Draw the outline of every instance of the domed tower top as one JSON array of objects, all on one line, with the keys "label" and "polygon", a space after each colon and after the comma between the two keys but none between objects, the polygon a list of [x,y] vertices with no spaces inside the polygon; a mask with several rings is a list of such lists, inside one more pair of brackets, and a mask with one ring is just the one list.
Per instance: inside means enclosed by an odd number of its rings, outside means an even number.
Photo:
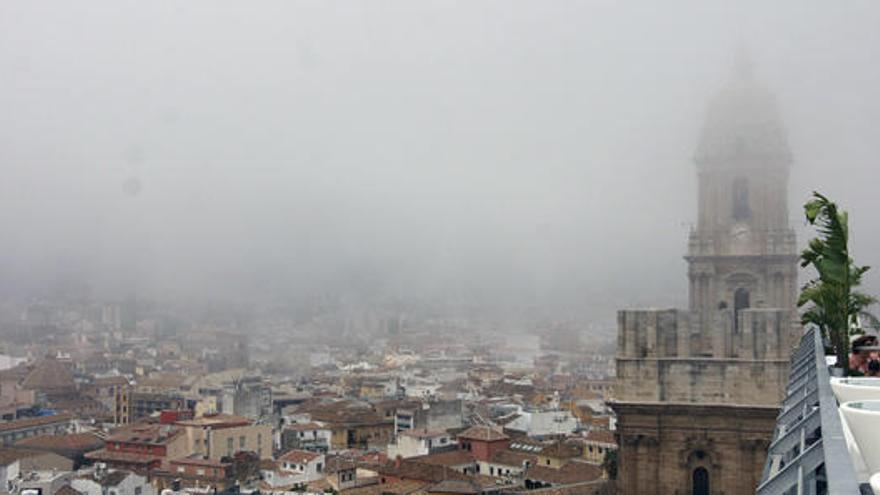
[{"label": "domed tower top", "polygon": [[752,62],[741,52],[737,58],[731,78],[727,86],[710,101],[694,159],[700,167],[734,167],[741,168],[770,166],[787,168],[791,161],[791,155],[783,125],[779,116],[775,98],[768,90],[755,81]]},{"label": "domed tower top", "polygon": [[708,325],[717,309],[731,308],[735,314],[747,307],[794,309],[797,274],[797,253],[794,233],[789,226],[787,208],[789,167],[793,161],[773,94],[755,82],[749,61],[741,56],[735,66],[734,74],[726,88],[711,100],[696,151],[698,179],[698,222],[690,236],[688,250],[691,308],[701,315],[703,327]]}]

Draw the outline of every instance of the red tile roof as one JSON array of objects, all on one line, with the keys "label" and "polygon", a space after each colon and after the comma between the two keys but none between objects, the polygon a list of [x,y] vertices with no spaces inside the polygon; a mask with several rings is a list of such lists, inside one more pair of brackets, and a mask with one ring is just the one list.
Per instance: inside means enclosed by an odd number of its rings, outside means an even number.
[{"label": "red tile roof", "polygon": [[611,444],[616,445],[616,440],[614,434],[607,430],[599,429],[593,429],[589,431],[585,441],[598,443]]},{"label": "red tile roof", "polygon": [[556,459],[569,459],[580,456],[582,453],[582,448],[571,444],[560,441],[545,447],[540,451],[539,455]]},{"label": "red tile roof", "polygon": [[49,453],[27,449],[15,448],[10,448],[0,448],[0,465],[7,465],[17,460],[36,456],[47,455],[51,455]]},{"label": "red tile roof", "polygon": [[103,439],[94,433],[87,432],[83,433],[56,435],[44,435],[26,438],[16,443],[16,445],[41,450],[58,452],[61,451],[87,451],[96,450],[102,448],[105,443]]},{"label": "red tile roof", "polygon": [[138,424],[116,431],[107,438],[107,442],[135,443],[140,444],[162,445],[184,433],[182,429],[171,425],[157,424]]},{"label": "red tile roof", "polygon": [[74,489],[70,486],[68,485],[64,485],[55,492],[55,495],[82,495],[82,493]]},{"label": "red tile roof", "polygon": [[584,482],[595,480],[602,476],[603,470],[597,466],[583,462],[570,462],[559,468],[555,468],[544,466],[530,466],[523,475],[524,479],[549,483],[554,484],[568,484]]},{"label": "red tile roof", "polygon": [[421,493],[421,489],[425,487],[427,483],[422,481],[414,480],[404,480],[397,482],[376,484],[344,490],[344,495],[407,495],[417,493]]},{"label": "red tile roof", "polygon": [[392,476],[404,480],[415,480],[427,482],[438,482],[447,479],[469,479],[471,477],[444,465],[436,465],[419,462],[408,459],[403,461],[398,465],[392,462],[378,468],[377,471],[382,475]]},{"label": "red tile roof", "polygon": [[491,463],[520,468],[523,468],[525,462],[529,462],[529,465],[534,465],[537,459],[536,456],[527,454],[523,452],[507,449],[494,451],[490,460]]},{"label": "red tile roof", "polygon": [[68,422],[72,419],[70,414],[63,413],[61,414],[21,419],[0,423],[0,432],[46,425],[58,423]]},{"label": "red tile roof", "polygon": [[448,436],[448,433],[442,430],[434,430],[414,429],[406,430],[400,433],[400,435],[423,439],[426,438],[434,438],[442,436]]},{"label": "red tile roof", "polygon": [[460,495],[478,495],[484,492],[479,483],[474,480],[468,479],[470,480],[444,480],[431,486],[427,487],[424,491],[429,494],[434,493],[446,493]]},{"label": "red tile roof", "polygon": [[471,453],[464,450],[457,449],[449,451],[414,457],[410,458],[411,461],[418,462],[426,464],[444,466],[458,466],[475,463],[475,459]]},{"label": "red tile roof", "polygon": [[46,357],[34,367],[34,368],[26,377],[22,383],[22,388],[29,390],[51,391],[64,389],[68,389],[72,390],[76,388],[73,373],[62,363],[53,357]]},{"label": "red tile roof", "polygon": [[507,492],[513,495],[594,495],[609,493],[606,485],[608,482],[603,479],[594,480],[570,484],[553,486],[554,487],[527,490],[523,489]]},{"label": "red tile roof", "polygon": [[299,464],[311,461],[320,457],[320,454],[313,452],[302,450],[291,450],[279,456],[276,460]]},{"label": "red tile roof", "polygon": [[510,438],[502,432],[489,426],[481,425],[477,425],[469,428],[463,432],[458,434],[458,438],[470,439],[471,440],[494,441],[504,440]]},{"label": "red tile roof", "polygon": [[109,451],[105,449],[102,449],[97,451],[91,452],[85,455],[87,459],[106,462],[117,462],[129,464],[140,464],[147,465],[152,463],[162,461],[161,457],[145,454],[130,453],[124,452]]}]

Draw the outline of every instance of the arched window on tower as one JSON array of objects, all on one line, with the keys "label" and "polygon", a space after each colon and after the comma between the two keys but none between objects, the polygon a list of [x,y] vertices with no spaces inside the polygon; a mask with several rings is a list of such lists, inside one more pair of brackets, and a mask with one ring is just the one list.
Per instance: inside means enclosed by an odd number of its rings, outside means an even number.
[{"label": "arched window on tower", "polygon": [[747,179],[743,178],[738,178],[734,180],[732,193],[733,203],[733,218],[738,221],[749,219],[751,215],[749,205],[749,189]]},{"label": "arched window on tower", "polygon": [[737,288],[734,293],[734,328],[739,330],[739,314],[740,310],[750,308],[750,298],[749,291],[744,288]]},{"label": "arched window on tower", "polygon": [[692,474],[692,495],[710,495],[710,486],[709,473],[707,469],[703,467],[697,467]]}]

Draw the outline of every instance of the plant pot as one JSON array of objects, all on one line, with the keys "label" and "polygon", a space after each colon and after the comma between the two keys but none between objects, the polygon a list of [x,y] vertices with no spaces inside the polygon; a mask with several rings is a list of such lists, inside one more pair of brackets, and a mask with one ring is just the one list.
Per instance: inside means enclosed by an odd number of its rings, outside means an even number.
[{"label": "plant pot", "polygon": [[868,400],[880,400],[880,378],[874,377],[833,377],[830,381],[831,388],[839,403]]},{"label": "plant pot", "polygon": [[844,369],[839,367],[835,367],[833,366],[829,368],[829,373],[831,377],[843,377],[844,375]]},{"label": "plant pot", "polygon": [[880,495],[880,473],[875,473],[870,477],[869,482],[874,494],[876,495]]},{"label": "plant pot", "polygon": [[859,449],[869,473],[880,473],[880,430],[878,426],[880,422],[880,400],[866,400],[862,401],[846,402],[840,406],[840,410]]}]

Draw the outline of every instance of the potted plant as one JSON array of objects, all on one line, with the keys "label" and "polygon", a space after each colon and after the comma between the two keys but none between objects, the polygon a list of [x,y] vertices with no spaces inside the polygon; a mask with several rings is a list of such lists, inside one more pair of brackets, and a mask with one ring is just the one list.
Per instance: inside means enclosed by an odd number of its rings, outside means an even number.
[{"label": "potted plant", "polygon": [[833,373],[842,376],[848,376],[852,373],[849,367],[850,335],[861,333],[860,316],[876,321],[874,317],[867,312],[867,308],[877,300],[873,297],[854,290],[860,285],[863,275],[870,267],[855,265],[849,251],[848,214],[838,210],[837,205],[818,192],[814,192],[812,199],[803,206],[807,221],[817,229],[817,237],[811,240],[801,255],[801,267],[813,266],[817,275],[803,286],[797,305],[806,308],[802,315],[802,323],[806,325],[816,325],[832,346],[836,357]]}]

